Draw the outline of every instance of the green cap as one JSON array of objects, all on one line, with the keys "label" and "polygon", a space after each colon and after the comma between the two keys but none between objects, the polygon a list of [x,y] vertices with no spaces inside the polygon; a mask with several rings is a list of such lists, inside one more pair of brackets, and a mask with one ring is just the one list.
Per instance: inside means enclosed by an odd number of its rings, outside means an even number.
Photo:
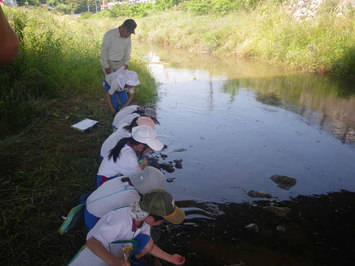
[{"label": "green cap", "polygon": [[166,191],[162,189],[155,189],[145,194],[140,202],[141,209],[153,215],[161,216],[168,221],[174,224],[181,224],[185,217],[184,211],[177,207],[173,198],[171,194]]}]

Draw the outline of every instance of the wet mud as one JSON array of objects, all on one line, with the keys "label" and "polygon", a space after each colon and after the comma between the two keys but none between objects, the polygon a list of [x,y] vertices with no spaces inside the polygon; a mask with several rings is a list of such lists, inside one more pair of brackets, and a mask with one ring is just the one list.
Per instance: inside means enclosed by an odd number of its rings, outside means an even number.
[{"label": "wet mud", "polygon": [[[347,191],[343,191],[317,196],[299,196],[289,201],[261,200],[238,204],[234,203],[220,204],[190,201],[177,202],[185,211],[187,215],[184,224],[176,226],[172,225],[162,225],[154,231],[157,239],[158,245],[169,252],[183,254],[186,258],[186,265],[276,265],[355,265],[355,193]],[[272,206],[290,210],[283,215],[278,215],[265,209],[268,206]]]},{"label": "wet mud", "polygon": [[[183,167],[182,163],[183,159],[179,158],[179,159],[168,160],[169,155],[167,154],[167,150],[168,146],[164,145],[163,151],[159,153],[154,153],[147,156],[146,158],[150,166],[153,166],[163,171],[165,171],[169,173],[173,173],[177,169],[182,169]],[[168,153],[173,153],[186,151],[186,149],[178,149],[170,152]],[[166,182],[173,182],[174,178],[170,178],[166,180],[168,181]]]}]

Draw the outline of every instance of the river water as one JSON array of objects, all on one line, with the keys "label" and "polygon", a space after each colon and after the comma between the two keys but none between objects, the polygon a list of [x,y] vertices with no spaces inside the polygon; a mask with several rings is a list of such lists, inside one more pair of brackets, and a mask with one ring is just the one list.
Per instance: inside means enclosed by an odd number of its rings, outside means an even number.
[{"label": "river water", "polygon": [[[352,84],[315,74],[311,75],[288,70],[284,67],[247,60],[203,54],[193,54],[183,51],[151,46],[145,49],[145,57],[151,72],[158,83],[158,99],[156,106],[160,125],[157,129],[160,138],[168,147],[156,156],[160,163],[175,165],[174,159],[181,161],[182,166],[174,167],[172,173],[165,173],[168,179],[165,188],[172,193],[187,214],[185,224],[178,226],[168,226],[160,233],[162,245],[172,252],[182,253],[187,259],[186,265],[299,265],[345,265],[354,263],[352,252],[355,244],[350,244],[344,249],[344,243],[351,242],[350,236],[355,236],[353,227],[354,221],[355,161],[355,89]],[[289,189],[283,189],[270,179],[275,174],[294,178],[298,183]],[[290,212],[283,217],[268,212],[261,207],[269,206],[290,207]],[[253,198],[246,194],[252,190],[271,194],[271,198]],[[244,227],[254,222],[258,229],[249,230]]]}]

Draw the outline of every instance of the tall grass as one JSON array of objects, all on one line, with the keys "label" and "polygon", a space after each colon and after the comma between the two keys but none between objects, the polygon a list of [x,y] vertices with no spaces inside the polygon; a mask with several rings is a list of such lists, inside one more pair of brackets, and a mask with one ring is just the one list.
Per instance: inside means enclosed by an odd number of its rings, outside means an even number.
[{"label": "tall grass", "polygon": [[336,11],[325,5],[312,20],[298,22],[286,13],[279,1],[269,0],[259,2],[254,8],[246,9],[239,9],[222,17],[218,14],[213,14],[196,16],[193,12],[181,11],[173,9],[165,12],[142,18],[138,22],[137,36],[143,41],[150,41],[185,49],[194,52],[223,53],[245,57],[253,57],[276,63],[287,64],[297,68],[312,71],[329,71],[333,73],[353,78],[355,74],[355,55],[354,51],[355,35],[355,21],[353,12],[349,12],[340,17],[336,15]]},{"label": "tall grass", "polygon": [[[83,228],[64,236],[60,235],[57,230],[62,222],[61,216],[65,216],[71,208],[78,204],[80,195],[93,191],[96,174],[99,164],[98,157],[101,144],[110,135],[112,118],[104,99],[104,90],[102,86],[103,75],[99,61],[99,53],[103,34],[110,28],[117,27],[121,21],[111,19],[87,20],[50,14],[41,10],[15,9],[6,8],[5,12],[21,41],[21,49],[18,58],[12,63],[1,68],[0,81],[0,157],[1,184],[0,195],[1,206],[0,215],[0,254],[3,265],[65,265],[84,243],[86,232]],[[134,101],[139,104],[155,101],[157,85],[140,59],[141,55],[134,50],[130,64],[130,69],[137,71],[141,85],[136,89],[137,95]],[[95,129],[86,133],[76,131],[69,126],[75,121],[87,117],[100,121]]]},{"label": "tall grass", "polygon": [[[21,41],[20,53],[16,61],[3,67],[0,79],[0,125],[2,129],[0,137],[4,137],[20,131],[30,126],[42,116],[46,116],[49,100],[61,97],[71,97],[78,94],[86,94],[101,95],[103,91],[102,84],[103,74],[99,60],[101,43],[102,38],[107,29],[117,27],[118,22],[111,19],[93,20],[83,20],[67,16],[60,16],[38,9],[27,10],[23,9],[14,9],[6,8],[5,12]],[[155,93],[155,82],[148,73],[146,68],[138,58],[132,60],[132,68],[139,74],[142,86],[138,89],[144,91],[146,95],[138,95],[136,101],[141,103],[145,100],[153,101]]]}]

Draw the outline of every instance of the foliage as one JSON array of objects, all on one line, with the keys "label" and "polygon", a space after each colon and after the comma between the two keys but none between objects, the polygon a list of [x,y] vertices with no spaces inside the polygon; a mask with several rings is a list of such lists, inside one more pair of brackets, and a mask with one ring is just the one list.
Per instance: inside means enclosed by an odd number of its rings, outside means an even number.
[{"label": "foliage", "polygon": [[94,15],[92,13],[88,12],[83,12],[80,14],[80,18],[83,19],[88,19],[92,17]]},{"label": "foliage", "polygon": [[261,0],[190,0],[186,1],[179,5],[179,9],[186,11],[191,14],[195,15],[199,15],[216,14],[223,15],[234,11],[240,9],[252,8],[256,6],[256,4]]},{"label": "foliage", "polygon": [[131,16],[138,17],[143,17],[147,15],[149,11],[153,10],[153,4],[151,3],[142,3],[140,4],[136,4],[132,5],[126,4],[120,4],[116,5],[109,9],[105,11],[100,12],[96,14],[95,13],[95,17],[109,17],[113,18],[123,16],[128,16],[133,17]]},{"label": "foliage", "polygon": [[178,5],[180,1],[178,0],[156,0],[154,5],[156,10],[163,11],[167,9],[172,8],[174,6]]},{"label": "foliage", "polygon": [[235,55],[242,57],[253,57],[275,63],[282,63],[308,71],[332,72],[354,78],[355,74],[354,61],[355,24],[354,13],[349,11],[339,18],[335,8],[326,6],[311,20],[298,22],[288,15],[283,8],[281,1],[275,0],[269,0],[264,2],[260,2],[251,9],[240,9],[222,16],[211,16],[211,14],[196,16],[190,12],[175,10],[170,10],[163,13],[153,14],[143,19],[143,23],[139,23],[139,30],[137,37],[143,40],[156,42],[196,52],[221,53]]},{"label": "foliage", "polygon": [[[21,40],[20,54],[14,62],[3,67],[0,77],[0,127],[2,128],[0,138],[8,136],[32,126],[44,116],[52,99],[64,97],[70,97],[77,94],[88,93],[96,95],[103,92],[102,87],[102,72],[99,58],[102,36],[111,25],[112,21],[105,25],[103,21],[102,25],[96,21],[91,22],[66,16],[56,16],[42,9],[34,10],[5,9],[7,16]],[[133,66],[140,76],[140,72],[144,73],[145,79],[141,80],[143,92],[147,91],[150,97],[154,97],[155,84],[146,74],[145,66],[139,64],[139,60],[135,60]],[[150,85],[149,89],[145,87],[145,82]]]},{"label": "foliage", "polygon": [[36,6],[40,4],[40,1],[36,0],[18,0],[16,1],[19,6],[25,6],[26,4],[27,3],[29,4],[27,5]]},{"label": "foliage", "polygon": [[73,14],[74,12],[74,8],[70,5],[62,3],[59,3],[55,8],[56,11],[66,14]]}]

